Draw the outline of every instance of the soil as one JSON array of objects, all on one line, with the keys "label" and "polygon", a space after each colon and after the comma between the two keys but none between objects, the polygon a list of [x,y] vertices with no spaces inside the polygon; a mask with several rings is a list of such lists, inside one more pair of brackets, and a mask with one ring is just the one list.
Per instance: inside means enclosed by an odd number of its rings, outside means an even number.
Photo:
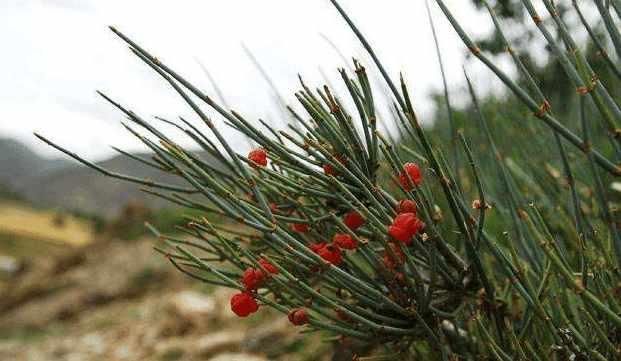
[{"label": "soil", "polygon": [[82,361],[97,360],[245,360],[249,361],[272,360],[329,360],[333,345],[321,341],[319,335],[298,334],[300,330],[287,322],[286,317],[264,308],[247,319],[236,318],[229,309],[230,290],[205,286],[182,275],[153,250],[153,240],[143,239],[129,242],[120,240],[102,241],[57,256],[39,257],[0,290],[0,360],[78,360]]}]

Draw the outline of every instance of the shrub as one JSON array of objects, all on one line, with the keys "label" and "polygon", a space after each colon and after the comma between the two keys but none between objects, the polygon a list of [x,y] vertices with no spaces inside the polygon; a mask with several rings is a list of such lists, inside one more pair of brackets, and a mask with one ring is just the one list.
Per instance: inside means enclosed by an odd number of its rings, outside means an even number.
[{"label": "shrub", "polygon": [[[521,0],[581,98],[574,122],[559,118],[520,58],[505,44],[522,77],[520,83],[509,78],[469,37],[442,0],[435,0],[472,54],[502,80],[532,115],[502,118],[506,122],[518,119],[520,126],[505,126],[509,130],[525,129],[506,150],[498,148],[498,137],[518,135],[504,133],[504,122],[491,129],[480,107],[473,83],[467,80],[475,112],[461,125],[468,134],[479,134],[476,151],[451,119],[451,139],[439,139],[421,127],[403,79],[395,85],[371,47],[336,0],[331,1],[369,53],[392,94],[395,105],[395,120],[407,143],[393,143],[377,130],[377,109],[366,67],[355,61],[355,74],[340,70],[349,102],[326,87],[312,91],[304,82],[296,97],[307,114],[292,112],[288,129],[259,128],[234,111],[229,111],[118,30],[112,28],[140,60],[157,72],[189,105],[220,146],[185,118],[177,127],[227,166],[226,174],[186,150],[134,112],[101,93],[134,124],[126,127],[156,154],[153,166],[184,179],[187,186],[181,187],[98,170],[115,177],[151,187],[150,192],[185,207],[224,217],[230,226],[215,225],[203,217],[197,217],[182,228],[192,239],[160,235],[170,246],[159,250],[181,271],[204,282],[238,289],[230,306],[239,317],[249,317],[267,306],[281,312],[294,325],[336,336],[361,340],[378,359],[606,360],[618,358],[621,345],[620,282],[621,243],[618,212],[609,186],[620,177],[620,112],[617,100],[606,89],[620,85],[618,74],[609,85],[601,83],[550,0],[542,0],[551,17],[544,23],[529,0]],[[230,125],[258,145],[248,156],[235,152],[203,109],[205,105],[217,111]],[[621,10],[618,2],[594,1],[618,57],[621,37],[610,12]],[[618,70],[618,61],[604,53],[604,41],[584,22],[610,67]],[[87,165],[96,166],[41,137],[45,141]],[[501,25],[488,5],[493,23],[502,35]],[[522,156],[504,157],[503,150]]]}]

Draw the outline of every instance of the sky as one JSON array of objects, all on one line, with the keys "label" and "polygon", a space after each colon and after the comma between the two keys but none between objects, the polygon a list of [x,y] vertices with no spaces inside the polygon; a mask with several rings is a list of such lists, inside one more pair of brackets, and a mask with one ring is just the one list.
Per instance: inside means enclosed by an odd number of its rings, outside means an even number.
[{"label": "sky", "polygon": [[[280,128],[284,124],[275,105],[274,93],[242,48],[245,44],[266,71],[288,104],[295,104],[294,92],[300,89],[297,77],[299,73],[311,87],[340,83],[337,68],[349,66],[326,39],[333,43],[347,59],[355,57],[361,60],[373,74],[377,74],[355,37],[328,0],[185,0],[169,1],[147,0],[1,0],[0,5],[0,43],[3,49],[0,59],[0,137],[15,137],[42,155],[59,156],[57,152],[39,141],[31,134],[35,131],[89,159],[98,160],[112,155],[111,145],[133,151],[145,149],[121,127],[122,114],[95,94],[98,89],[148,119],[156,115],[171,119],[183,115],[196,122],[197,118],[161,78],[132,54],[125,45],[106,26],[114,25],[208,94],[215,96],[214,89],[202,66],[208,70],[230,106],[249,119],[263,118]],[[341,4],[366,35],[394,79],[403,71],[410,86],[416,106],[426,118],[431,112],[430,93],[441,90],[442,83],[424,1],[388,0],[340,0]],[[438,8],[431,2],[451,92],[463,85],[464,47]],[[488,17],[474,10],[467,0],[445,0],[466,30],[475,37],[490,32]],[[466,62],[467,69],[484,88],[497,86],[480,63]],[[217,124],[236,149],[243,151],[248,145],[233,131],[216,118]],[[180,136],[176,137],[183,144],[189,144]]]}]

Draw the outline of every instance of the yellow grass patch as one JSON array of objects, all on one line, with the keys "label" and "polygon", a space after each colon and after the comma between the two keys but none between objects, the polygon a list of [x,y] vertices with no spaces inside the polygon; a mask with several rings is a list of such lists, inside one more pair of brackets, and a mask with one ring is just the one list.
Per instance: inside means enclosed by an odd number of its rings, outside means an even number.
[{"label": "yellow grass patch", "polygon": [[75,218],[69,215],[60,215],[56,212],[44,210],[37,210],[16,203],[8,202],[0,202],[0,233],[5,234],[11,234],[21,238],[26,238],[76,246],[85,245],[92,241],[93,237],[91,226],[86,222]]}]

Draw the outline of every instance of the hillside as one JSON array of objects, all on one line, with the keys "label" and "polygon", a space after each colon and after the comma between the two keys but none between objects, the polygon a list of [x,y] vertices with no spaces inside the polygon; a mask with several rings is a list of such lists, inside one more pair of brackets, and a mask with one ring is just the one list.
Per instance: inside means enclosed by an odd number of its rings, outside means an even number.
[{"label": "hillside", "polygon": [[[57,207],[110,217],[115,215],[129,202],[139,201],[149,207],[160,207],[165,203],[155,197],[142,193],[138,185],[103,176],[92,169],[79,165],[73,165],[72,167],[51,173],[43,177],[36,177],[29,180],[17,189],[26,199],[38,205],[49,207]],[[174,182],[174,178],[170,177],[123,156],[118,156],[96,164],[117,172],[169,183]],[[138,156],[147,156],[145,153]]]},{"label": "hillside", "polygon": [[[0,184],[5,184],[18,195],[38,206],[78,211],[110,218],[116,215],[129,202],[139,202],[151,208],[159,208],[170,203],[139,191],[141,186],[103,176],[95,171],[75,162],[43,158],[37,155],[20,142],[0,139],[0,177]],[[168,183],[181,184],[177,178],[171,177],[127,157],[119,155],[96,164],[117,172]],[[218,162],[203,151],[198,155],[205,161],[214,164]],[[147,159],[150,154],[135,154]]]},{"label": "hillside", "polygon": [[[0,236],[5,235],[10,235],[15,238],[25,239],[77,246],[85,245],[91,242],[93,237],[92,226],[83,220],[67,215],[45,210],[32,209],[17,202],[12,202],[0,201]],[[2,249],[0,246],[0,253]]]},{"label": "hillside", "polygon": [[23,144],[15,140],[7,138],[0,138],[0,182],[1,188],[7,188],[13,190],[17,188],[25,181],[35,178],[42,177],[51,172],[71,166],[71,162],[61,159],[52,159],[42,157],[35,153]]}]

